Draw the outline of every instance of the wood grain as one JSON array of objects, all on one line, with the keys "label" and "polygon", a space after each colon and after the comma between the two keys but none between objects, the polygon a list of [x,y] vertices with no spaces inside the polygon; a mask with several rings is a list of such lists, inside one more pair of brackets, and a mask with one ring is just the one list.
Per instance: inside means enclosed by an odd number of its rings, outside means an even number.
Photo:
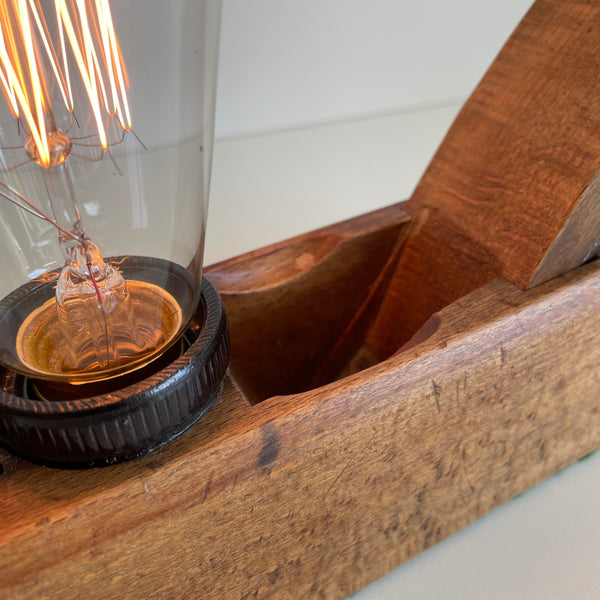
[{"label": "wood grain", "polygon": [[597,335],[600,330],[600,264],[596,263],[524,292],[498,279],[437,314],[425,340],[366,371],[305,394],[273,398],[251,407],[229,383],[223,401],[209,419],[170,446],[143,460],[94,471],[53,471],[1,454],[0,497],[0,597],[14,600],[41,598],[241,598],[342,598],[600,445],[600,415]]},{"label": "wood grain", "polygon": [[391,354],[410,338],[432,313],[495,277],[502,276],[524,289],[580,265],[595,249],[600,236],[600,205],[591,182],[600,168],[600,86],[598,57],[600,50],[600,2],[541,0],[535,3],[464,106],[409,201],[406,211],[423,221],[423,226],[411,237],[402,256],[377,321],[367,341],[382,359]]}]

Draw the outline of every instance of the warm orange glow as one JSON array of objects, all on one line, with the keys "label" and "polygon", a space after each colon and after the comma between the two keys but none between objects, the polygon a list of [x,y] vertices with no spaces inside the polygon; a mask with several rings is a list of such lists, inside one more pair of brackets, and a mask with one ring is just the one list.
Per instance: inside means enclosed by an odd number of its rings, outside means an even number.
[{"label": "warm orange glow", "polygon": [[39,153],[39,163],[44,166],[51,166],[51,154],[48,140],[54,126],[49,89],[56,85],[67,111],[74,112],[72,89],[71,68],[73,61],[90,105],[82,108],[92,114],[100,145],[105,151],[108,147],[107,131],[104,122],[106,116],[117,116],[124,130],[131,130],[131,120],[126,91],[128,84],[127,74],[112,20],[109,0],[54,0],[56,27],[58,42],[55,47],[50,35],[48,25],[40,6],[40,0],[5,0],[0,3],[0,86],[15,117],[24,121]]}]

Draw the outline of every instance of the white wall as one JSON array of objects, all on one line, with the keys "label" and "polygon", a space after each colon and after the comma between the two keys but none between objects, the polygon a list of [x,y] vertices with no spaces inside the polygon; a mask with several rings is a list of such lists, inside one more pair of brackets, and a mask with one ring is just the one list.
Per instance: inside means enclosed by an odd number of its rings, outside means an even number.
[{"label": "white wall", "polygon": [[217,101],[217,130],[206,242],[205,265],[408,198],[459,109],[532,2],[528,0],[224,0],[219,91]]},{"label": "white wall", "polygon": [[217,120],[217,138],[230,137],[442,104],[466,98],[532,2],[528,0],[224,0]]}]

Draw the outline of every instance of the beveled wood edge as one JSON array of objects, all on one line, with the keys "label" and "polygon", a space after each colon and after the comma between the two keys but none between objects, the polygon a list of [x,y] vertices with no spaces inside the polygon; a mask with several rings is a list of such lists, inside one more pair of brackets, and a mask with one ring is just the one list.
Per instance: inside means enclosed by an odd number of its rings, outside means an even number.
[{"label": "beveled wood edge", "polygon": [[365,233],[377,230],[388,221],[401,222],[408,222],[411,217],[405,210],[408,200],[399,202],[319,228],[259,248],[246,253],[222,260],[204,267],[204,274],[210,275],[220,271],[225,272],[235,266],[246,263],[250,260],[268,255],[286,248],[299,245],[312,238],[320,236],[334,235],[341,238],[359,233]]},{"label": "beveled wood edge", "polygon": [[600,213],[597,209],[600,198],[600,170],[591,180],[582,192],[573,209],[562,228],[553,241],[534,272],[526,287],[530,288],[559,275],[579,265],[597,255],[600,243]]}]

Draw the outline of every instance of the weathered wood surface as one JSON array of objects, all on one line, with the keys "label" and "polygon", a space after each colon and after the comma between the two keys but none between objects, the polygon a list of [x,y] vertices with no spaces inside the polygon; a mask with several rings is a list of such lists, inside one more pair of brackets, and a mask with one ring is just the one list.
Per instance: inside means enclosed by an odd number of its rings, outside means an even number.
[{"label": "weathered wood surface", "polygon": [[600,387],[598,333],[600,329],[600,263],[594,263],[525,292],[502,280],[496,280],[434,315],[424,340],[366,371],[305,394],[273,398],[252,407],[228,384],[223,401],[209,419],[161,452],[137,462],[91,471],[53,471],[0,453],[0,597],[10,599],[57,598],[268,598],[342,598],[600,445]]},{"label": "weathered wood surface", "polygon": [[459,114],[407,206],[407,211],[421,222],[402,254],[378,319],[369,336],[368,344],[382,359],[390,355],[413,334],[433,312],[497,276],[502,276],[524,289],[580,265],[600,241],[600,196],[597,183],[591,184],[600,166],[600,80],[598,76],[600,48],[600,3],[596,1],[561,0],[538,0],[522,21]]}]

